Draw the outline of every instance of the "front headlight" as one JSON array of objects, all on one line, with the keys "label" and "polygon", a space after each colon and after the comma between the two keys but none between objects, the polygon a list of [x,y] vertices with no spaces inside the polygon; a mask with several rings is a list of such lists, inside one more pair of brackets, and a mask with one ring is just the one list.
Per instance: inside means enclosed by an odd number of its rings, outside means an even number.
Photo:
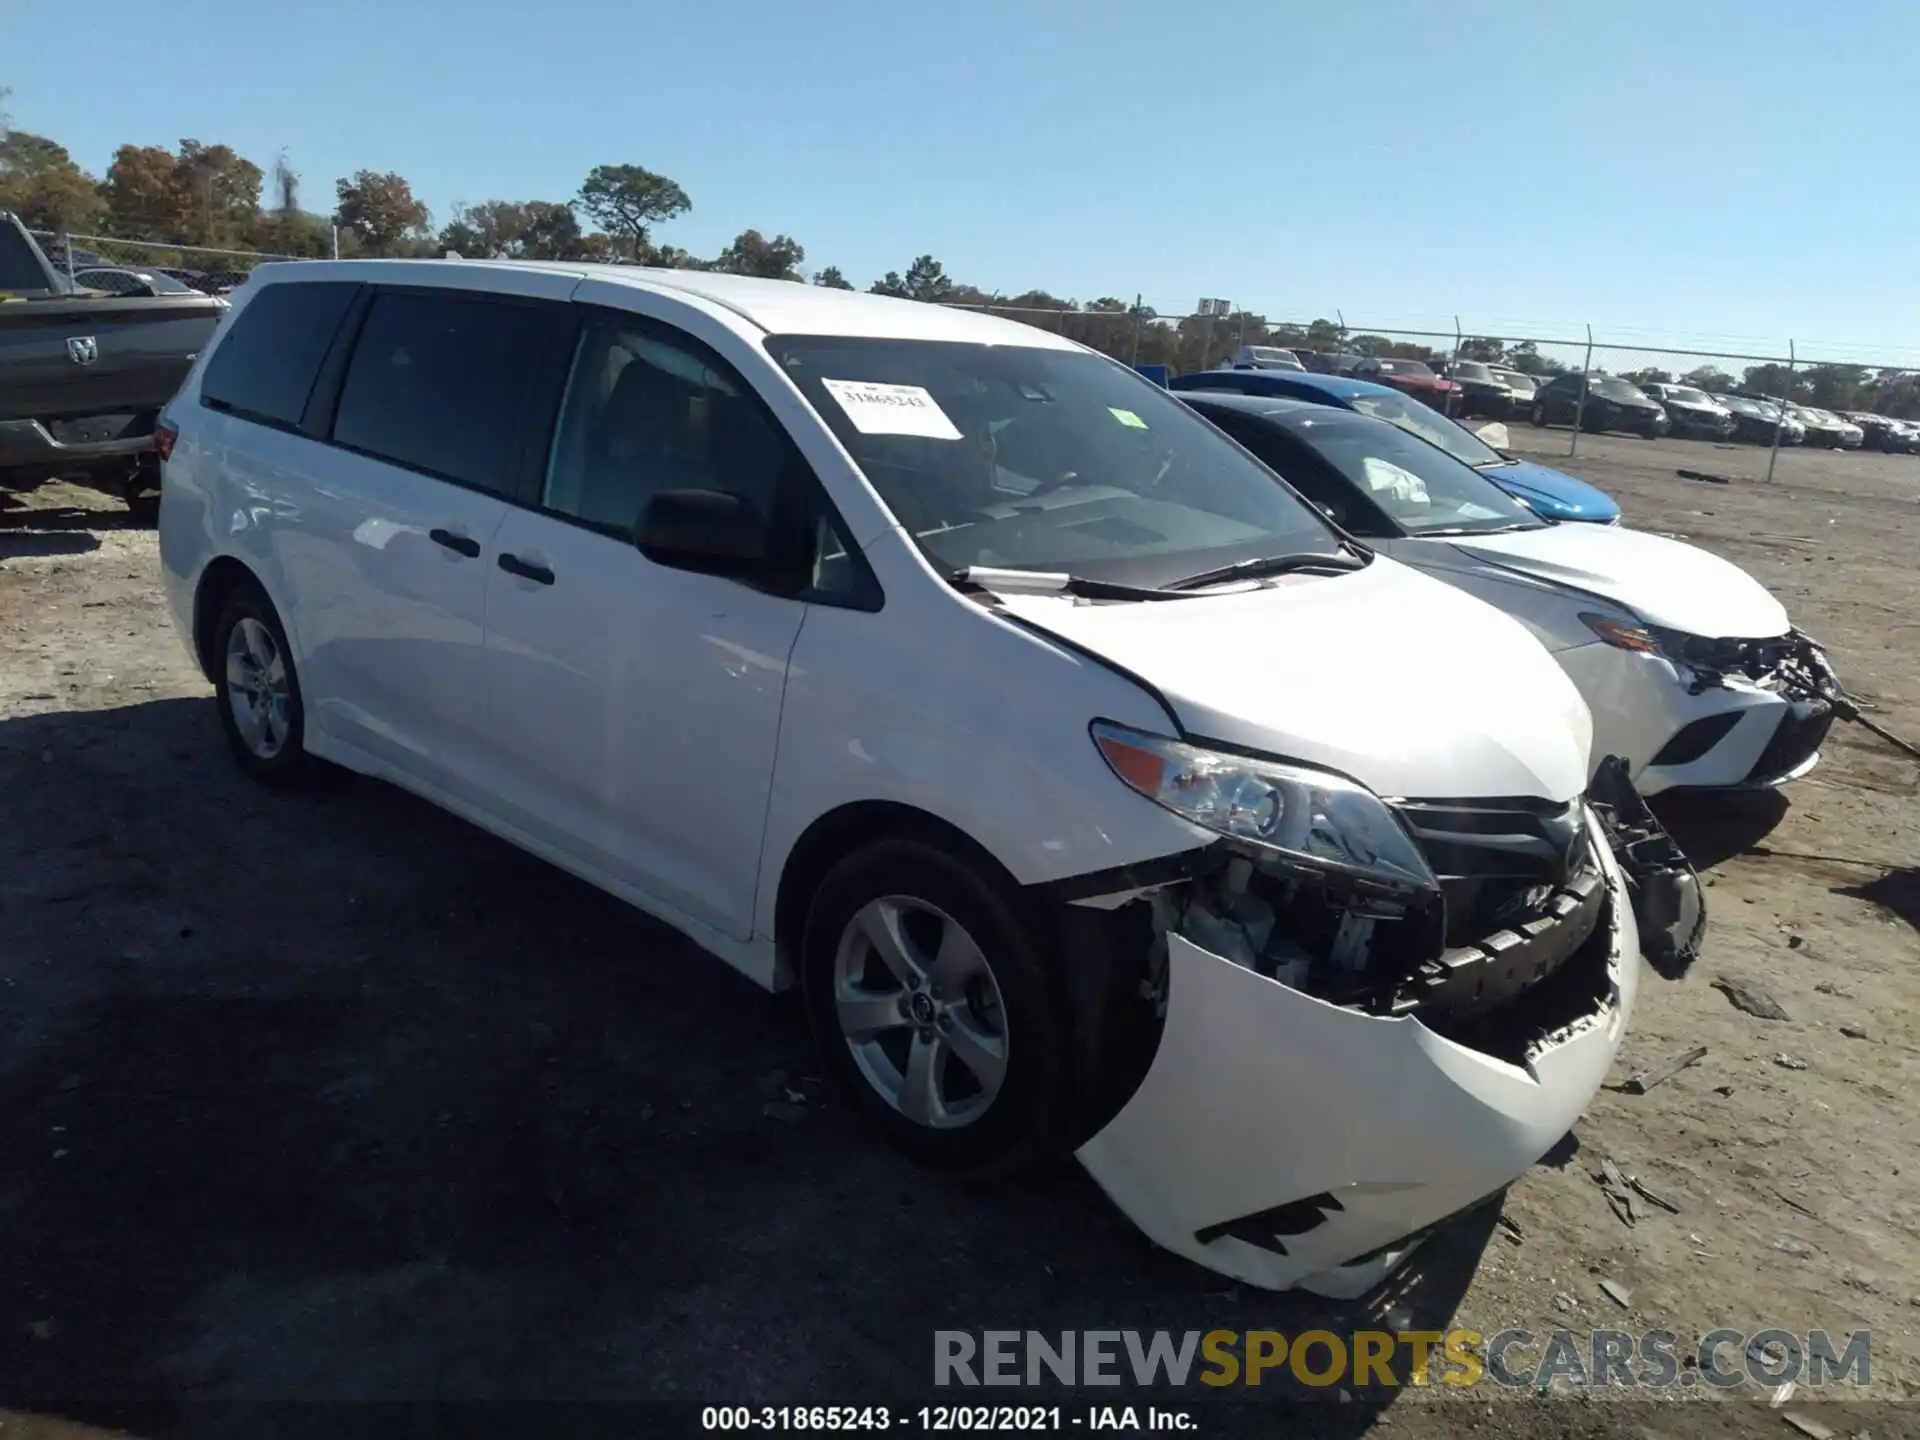
[{"label": "front headlight", "polygon": [[1279,761],[1257,760],[1199,748],[1098,720],[1090,726],[1091,735],[1113,773],[1135,791],[1172,812],[1220,835],[1266,847],[1313,866],[1394,883],[1438,888],[1425,857],[1385,804],[1368,789],[1337,775]]},{"label": "front headlight", "polygon": [[1605,643],[1616,648],[1661,657],[1664,652],[1658,637],[1652,629],[1628,620],[1597,613],[1583,612],[1577,617],[1597,637]]}]

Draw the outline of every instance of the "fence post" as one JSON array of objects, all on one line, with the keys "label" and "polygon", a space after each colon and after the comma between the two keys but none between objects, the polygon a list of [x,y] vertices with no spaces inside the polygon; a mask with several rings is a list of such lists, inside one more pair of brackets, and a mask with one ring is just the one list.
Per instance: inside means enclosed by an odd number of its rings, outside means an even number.
[{"label": "fence post", "polygon": [[339,229],[337,224],[330,226],[331,234],[331,259],[339,260]]},{"label": "fence post", "polygon": [[[1458,314],[1453,316],[1455,329],[1455,345],[1452,355],[1451,369],[1454,382],[1458,384],[1458,369],[1461,357],[1462,337]],[[1461,392],[1463,397],[1460,404],[1459,418],[1463,420],[1467,417],[1467,409],[1464,398],[1464,392]],[[1453,401],[1449,396],[1449,407]]]},{"label": "fence post", "polygon": [[1570,439],[1568,455],[1571,459],[1577,452],[1577,442],[1583,424],[1584,408],[1590,383],[1591,355],[1593,344],[1590,323],[1586,327],[1587,339],[1581,379],[1581,384],[1574,425]]},{"label": "fence post", "polygon": [[1789,375],[1785,394],[1781,397],[1769,460],[1766,481],[1770,484],[1773,480],[1780,444],[1781,435],[1786,418],[1786,405],[1791,397],[1797,361],[1794,340],[1789,338]]},{"label": "fence post", "polygon": [[1137,292],[1132,317],[1131,364],[1137,367],[1142,321],[1141,313],[1143,300],[1142,294]]},{"label": "fence post", "polygon": [[64,244],[64,255],[66,274],[71,289],[74,282],[74,266],[71,234],[63,236]]}]

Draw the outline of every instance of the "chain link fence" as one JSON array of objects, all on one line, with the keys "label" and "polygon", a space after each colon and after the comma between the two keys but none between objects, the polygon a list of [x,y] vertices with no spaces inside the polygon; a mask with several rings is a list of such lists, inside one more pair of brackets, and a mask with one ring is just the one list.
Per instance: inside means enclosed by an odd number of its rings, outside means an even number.
[{"label": "chain link fence", "polygon": [[265,251],[220,248],[92,235],[66,234],[35,230],[30,231],[56,268],[82,284],[111,291],[125,288],[117,272],[155,273],[208,293],[218,293],[242,282],[256,265],[271,261],[311,258]]},{"label": "chain link fence", "polygon": [[[1171,375],[1218,368],[1260,346],[1289,351],[1308,369],[1378,378],[1429,396],[1467,425],[1505,424],[1509,443],[1539,454],[1578,456],[1582,435],[1651,432],[1719,446],[1763,448],[1768,479],[1793,458],[1832,449],[1920,455],[1920,353],[1866,361],[1846,347],[1746,340],[1678,346],[1656,332],[1620,330],[1596,336],[1588,326],[1477,326],[1456,315],[1385,324],[1334,316],[1285,320],[1209,298],[1187,312],[1162,312],[1135,295],[1131,303],[1113,298],[1088,305],[949,301],[955,308],[983,311],[1055,333],[1137,367],[1164,367]],[[240,283],[256,263],[312,257],[99,236],[34,233],[56,265],[86,282],[88,271],[159,271],[182,283],[215,293]]]}]

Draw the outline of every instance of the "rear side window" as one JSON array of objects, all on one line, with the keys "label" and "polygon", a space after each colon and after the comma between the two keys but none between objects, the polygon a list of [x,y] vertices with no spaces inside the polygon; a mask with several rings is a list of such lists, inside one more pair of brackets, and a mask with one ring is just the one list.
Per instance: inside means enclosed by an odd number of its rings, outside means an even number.
[{"label": "rear side window", "polygon": [[371,304],[346,374],[335,415],[333,439],[345,447],[468,486],[506,495],[516,493],[534,447],[542,452],[563,383],[575,321],[568,305],[451,291],[393,291],[378,292]]},{"label": "rear side window", "polygon": [[201,403],[250,419],[290,428],[299,424],[323,360],[359,286],[344,282],[292,283],[264,286],[239,313],[209,360],[201,382]]}]

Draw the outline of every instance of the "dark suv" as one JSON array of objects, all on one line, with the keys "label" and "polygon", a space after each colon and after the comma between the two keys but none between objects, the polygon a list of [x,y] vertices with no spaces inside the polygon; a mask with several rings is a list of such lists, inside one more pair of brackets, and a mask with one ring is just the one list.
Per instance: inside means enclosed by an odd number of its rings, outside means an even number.
[{"label": "dark suv", "polygon": [[[1534,425],[1575,424],[1576,418],[1583,429],[1597,433],[1610,430],[1625,430],[1650,438],[1666,434],[1671,426],[1665,409],[1630,383],[1618,377],[1597,372],[1586,376],[1576,373],[1556,376],[1536,392],[1530,418]],[[1583,386],[1586,391],[1584,409],[1581,404]]]}]

